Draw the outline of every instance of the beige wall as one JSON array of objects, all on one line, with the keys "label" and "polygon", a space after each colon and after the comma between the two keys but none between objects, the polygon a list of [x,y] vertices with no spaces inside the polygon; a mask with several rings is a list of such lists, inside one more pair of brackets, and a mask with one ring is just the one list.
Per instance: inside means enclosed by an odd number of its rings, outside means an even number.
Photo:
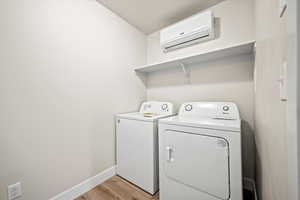
[{"label": "beige wall", "polygon": [[0,5],[0,111],[0,200],[6,200],[6,186],[21,180],[23,187],[23,200],[45,200],[114,165],[115,161],[115,147],[113,115],[116,113],[136,110],[141,102],[146,98],[145,87],[134,73],[133,67],[146,63],[146,36],[112,13],[93,0],[42,0],[1,0]]},{"label": "beige wall", "polygon": [[[244,175],[254,179],[255,168],[254,163],[253,148],[245,148],[253,145],[253,110],[254,98],[253,93],[254,85],[253,80],[254,58],[248,55],[228,58],[199,64],[190,68],[191,72],[190,84],[184,84],[184,76],[182,72],[179,68],[165,71],[161,71],[149,74],[147,80],[147,100],[164,100],[174,102],[178,107],[182,102],[193,101],[232,101],[238,104],[243,120],[244,148],[245,146],[244,157],[244,165],[248,166],[244,171]],[[216,18],[217,34],[217,39],[215,40],[203,43],[186,48],[167,53],[163,53],[159,43],[159,31],[148,36],[148,48],[147,55],[148,63],[152,63],[166,60],[178,57],[196,54],[217,48],[228,46],[247,41],[254,40],[254,18],[253,1],[237,0],[227,0],[211,8]]]},{"label": "beige wall", "polygon": [[256,53],[255,76],[256,82],[255,86],[256,90],[255,97],[255,120],[256,138],[258,153],[258,178],[257,182],[260,195],[262,200],[279,200],[288,199],[287,194],[287,163],[286,134],[286,103],[280,100],[280,93],[278,80],[280,75],[280,67],[283,61],[286,60],[287,44],[286,21],[286,15],[281,20],[278,15],[278,1],[268,0],[255,0],[256,34],[257,46]]}]

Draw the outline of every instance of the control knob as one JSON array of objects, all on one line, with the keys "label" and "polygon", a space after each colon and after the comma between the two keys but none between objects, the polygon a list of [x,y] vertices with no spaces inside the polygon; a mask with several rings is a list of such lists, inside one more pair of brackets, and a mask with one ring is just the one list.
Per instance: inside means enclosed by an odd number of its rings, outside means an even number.
[{"label": "control knob", "polygon": [[185,111],[191,111],[193,108],[194,107],[190,104],[186,104],[188,105],[185,105]]}]

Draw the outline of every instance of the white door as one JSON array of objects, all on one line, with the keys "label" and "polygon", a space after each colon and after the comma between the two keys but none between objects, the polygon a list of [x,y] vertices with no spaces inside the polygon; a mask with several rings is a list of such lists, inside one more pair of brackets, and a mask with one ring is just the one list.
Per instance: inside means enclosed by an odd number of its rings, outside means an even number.
[{"label": "white door", "polygon": [[154,147],[155,134],[153,124],[152,122],[139,121],[135,120],[123,119],[117,119],[116,129],[117,145],[117,174],[138,186],[150,193],[155,192],[154,183],[154,158],[155,154]]},{"label": "white door", "polygon": [[230,195],[229,176],[229,146],[227,141],[222,138],[183,132],[170,130],[163,132],[163,148],[165,152],[163,160],[163,168],[165,177],[199,192],[208,194],[219,199],[229,199]]}]

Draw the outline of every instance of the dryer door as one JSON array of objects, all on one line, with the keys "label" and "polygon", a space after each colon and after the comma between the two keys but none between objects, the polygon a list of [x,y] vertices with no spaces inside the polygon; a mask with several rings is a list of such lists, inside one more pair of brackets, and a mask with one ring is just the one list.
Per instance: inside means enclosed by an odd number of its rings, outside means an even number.
[{"label": "dryer door", "polygon": [[168,130],[163,133],[163,147],[165,151],[163,163],[163,170],[168,179],[170,179],[200,192],[202,192],[217,198],[226,200],[230,197],[229,174],[229,143],[223,138],[210,136],[202,134],[202,135],[171,130]]}]

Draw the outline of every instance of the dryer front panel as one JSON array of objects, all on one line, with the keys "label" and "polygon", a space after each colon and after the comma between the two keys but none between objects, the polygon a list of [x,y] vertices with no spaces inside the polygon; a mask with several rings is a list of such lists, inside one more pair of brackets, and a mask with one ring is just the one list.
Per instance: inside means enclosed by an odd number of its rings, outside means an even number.
[{"label": "dryer front panel", "polygon": [[197,134],[172,130],[167,130],[162,133],[163,140],[162,151],[164,151],[163,158],[163,167],[164,175],[169,179],[201,193],[204,193],[217,199],[223,199],[225,200],[230,198],[229,163],[229,144],[224,138],[211,136],[203,134]]}]

